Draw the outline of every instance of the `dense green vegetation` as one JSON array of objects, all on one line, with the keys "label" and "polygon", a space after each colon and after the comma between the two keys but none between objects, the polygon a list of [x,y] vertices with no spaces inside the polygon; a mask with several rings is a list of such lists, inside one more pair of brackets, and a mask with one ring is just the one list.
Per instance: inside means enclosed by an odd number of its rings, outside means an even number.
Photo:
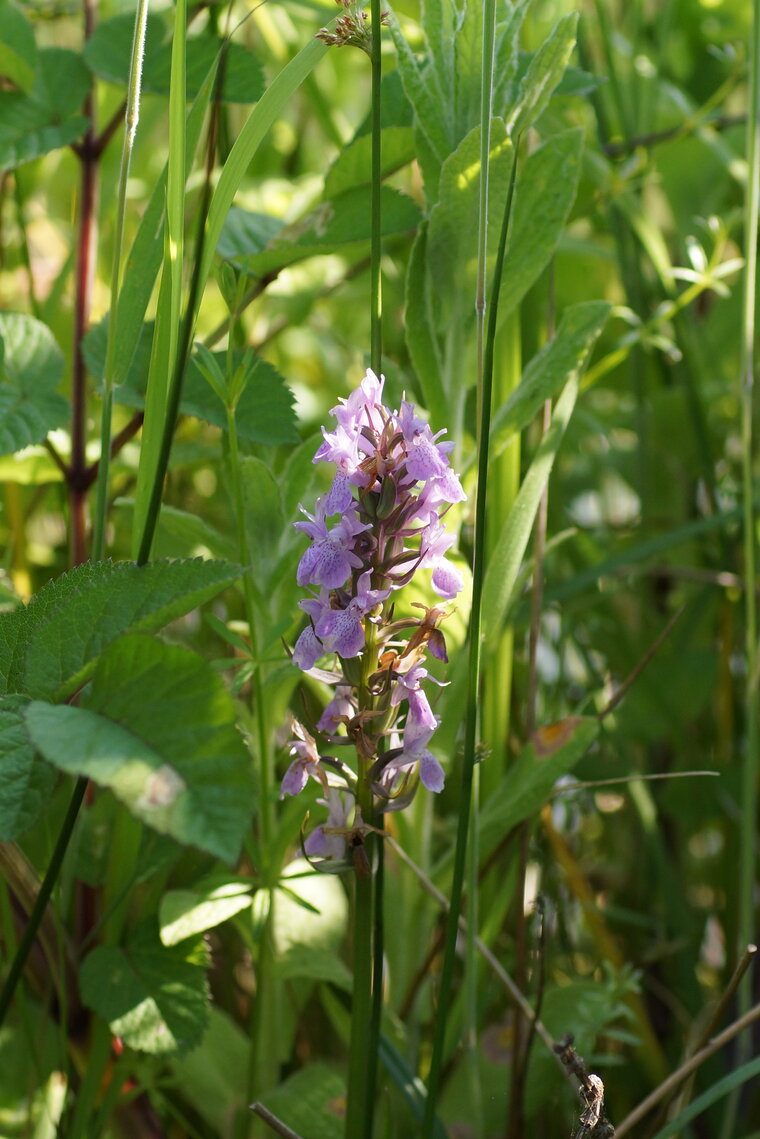
[{"label": "dense green vegetation", "polygon": [[[739,0],[596,0],[576,10],[567,0],[400,0],[390,11],[310,0],[256,5],[159,3],[0,0],[0,856],[0,1137],[131,1136],[474,1139],[633,1136],[744,1139],[760,1136],[753,966],[757,865],[758,676],[755,570],[757,471],[752,390],[759,161],[760,15]],[[423,551],[394,564],[393,529],[429,475],[412,476],[403,399],[423,415],[464,490],[433,501],[454,544],[445,552],[463,587],[435,592],[434,558],[391,596]],[[335,468],[313,457],[370,367],[385,376],[382,413],[365,408],[352,492],[333,513],[360,511],[357,559],[327,584],[305,551],[318,532]],[[331,733],[316,728],[340,672],[348,711]],[[336,648],[332,621],[355,607],[356,652]],[[424,660],[431,711],[408,676]],[[414,717],[441,720],[413,745]],[[303,657],[312,626],[326,653]],[[298,607],[323,584],[322,610]]]}]

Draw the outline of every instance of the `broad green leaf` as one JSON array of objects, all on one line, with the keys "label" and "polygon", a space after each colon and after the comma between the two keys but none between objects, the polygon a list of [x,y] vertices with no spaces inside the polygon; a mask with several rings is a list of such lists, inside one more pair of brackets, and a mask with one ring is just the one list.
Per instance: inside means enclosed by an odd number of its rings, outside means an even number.
[{"label": "broad green leaf", "polygon": [[514,827],[538,811],[545,803],[556,781],[568,772],[581,759],[598,735],[600,726],[598,719],[573,716],[537,731],[526,746],[498,789],[487,800],[480,815],[480,839],[483,851],[489,850]]},{"label": "broad green leaf", "polygon": [[481,121],[481,97],[483,62],[483,4],[467,4],[463,8],[455,34],[456,64],[449,71],[447,86],[455,95],[456,104],[455,135],[457,143]]},{"label": "broad green leaf", "polygon": [[36,67],[37,53],[33,26],[21,9],[11,0],[0,0],[0,77],[9,80],[24,92],[29,93],[33,87]]},{"label": "broad green leaf", "polygon": [[39,757],[28,735],[24,715],[27,702],[25,698],[18,696],[0,698],[0,842],[11,842],[30,828],[47,807],[57,776],[54,769]]},{"label": "broad green leaf", "polygon": [[69,402],[55,391],[65,370],[63,356],[48,327],[31,316],[7,312],[0,315],[0,454],[8,454],[42,441],[50,431],[64,424],[69,416]]},{"label": "broad green leaf", "polygon": [[[236,544],[233,535],[221,533],[208,523],[204,517],[163,503],[161,507],[157,529],[156,548],[161,550],[163,544],[161,540],[162,534],[181,547],[181,554],[189,556],[197,556],[208,553],[213,558],[222,558],[232,560],[237,554]],[[134,508],[134,500],[129,498],[116,498],[114,506],[131,516]]]},{"label": "broad green leaf", "polygon": [[0,91],[0,170],[9,170],[78,139],[88,127],[88,120],[78,112],[91,83],[91,76],[78,53],[63,48],[51,47],[39,50],[34,85],[29,95],[10,91]]},{"label": "broad green leaf", "polygon": [[343,1081],[332,1069],[321,1065],[310,1065],[298,1071],[276,1088],[260,1096],[260,1101],[280,1120],[304,1139],[341,1139],[344,1133],[345,1096],[346,1090]]},{"label": "broad green leaf", "polygon": [[580,379],[592,349],[606,322],[611,306],[605,302],[583,302],[565,309],[557,334],[532,359],[524,370],[521,381],[508,400],[494,415],[491,434],[492,452],[495,458],[514,433],[521,431],[530,424],[547,399],[553,398],[558,390],[571,378]]},{"label": "broad green leaf", "polygon": [[516,499],[505,522],[488,565],[483,588],[482,611],[488,615],[485,643],[486,651],[492,651],[499,640],[505,615],[507,611],[530,535],[538,506],[576,401],[578,390],[578,379],[571,379],[567,384],[555,407],[550,426],[543,438],[522,483]]},{"label": "broad green leaf", "polygon": [[250,1043],[247,1035],[228,1014],[212,1004],[208,1026],[203,1039],[203,1046],[184,1055],[167,1058],[178,1087],[182,1087],[182,1096],[209,1126],[213,1135],[224,1136],[229,1134],[230,1121],[236,1111],[248,1109],[248,1101],[245,1097],[248,1075],[247,1067]]},{"label": "broad green leaf", "polygon": [[426,138],[438,163],[442,163],[450,152],[452,142],[445,119],[441,114],[440,103],[436,97],[435,82],[430,82],[431,65],[418,62],[400,28],[395,16],[390,16],[390,28],[397,54],[397,65],[400,72],[405,93],[414,110],[416,123]]},{"label": "broad green leaf", "polygon": [[531,59],[519,89],[516,103],[507,120],[507,128],[511,136],[517,137],[536,120],[547,105],[564,72],[575,44],[578,12],[571,12],[560,20],[549,37]]},{"label": "broad green leaf", "polygon": [[[435,300],[436,324],[444,332],[456,320],[460,320],[474,313],[473,301],[477,266],[477,244],[480,173],[480,128],[476,127],[468,134],[442,165],[439,182],[438,199],[430,214],[427,241],[428,270]],[[488,247],[494,258],[513,160],[513,147],[499,119],[492,122],[490,162]],[[511,270],[508,259],[506,273],[508,278]]]},{"label": "broad green leaf", "polygon": [[[336,877],[312,870],[307,860],[299,857],[286,867],[282,880],[283,890],[278,890],[274,918],[274,940],[278,955],[285,955],[295,946],[306,946],[310,948],[337,951],[345,932],[348,912],[345,892]],[[309,908],[299,905],[296,898],[302,899]]]},{"label": "broad green leaf", "polygon": [[246,255],[262,253],[283,229],[283,222],[275,217],[233,206],[224,222],[224,226],[217,245],[218,254],[226,260],[232,260],[244,251]]},{"label": "broad green leaf", "polygon": [[248,539],[255,579],[264,587],[276,563],[279,548],[285,527],[278,481],[268,465],[254,456],[242,457],[240,462]]},{"label": "broad green leaf", "polygon": [[34,697],[61,699],[77,689],[91,673],[96,659],[108,645],[125,632],[148,632],[156,630],[208,600],[239,577],[239,568],[226,562],[189,559],[175,562],[155,562],[141,567],[129,562],[104,562],[89,566],[88,570],[72,571],[42,589],[23,614],[15,614],[24,630],[22,677],[25,691]]},{"label": "broad green leaf", "polygon": [[234,882],[203,893],[191,890],[171,890],[164,895],[159,906],[160,940],[165,945],[173,945],[218,926],[240,911],[250,907],[251,897],[249,890],[239,883]]},{"label": "broad green leaf", "polygon": [[564,230],[567,218],[576,196],[580,170],[583,137],[581,129],[570,129],[553,136],[529,157],[518,171],[512,229],[508,245],[499,303],[499,317],[501,321],[517,305],[549,261]]},{"label": "broad green leaf", "polygon": [[278,956],[276,963],[276,971],[279,978],[285,980],[301,978],[319,982],[328,982],[350,993],[353,985],[352,974],[340,956],[333,950],[295,944],[286,952]]},{"label": "broad green leaf", "polygon": [[108,1023],[114,1036],[121,1037],[130,1048],[156,1055],[187,1052],[200,1044],[208,1022],[208,993],[205,975],[207,952],[203,941],[168,948],[160,943],[156,922],[150,919],[138,926],[125,946],[101,946],[92,951],[82,964],[79,975],[80,988],[83,1002]]},{"label": "broad green leaf", "polygon": [[248,755],[235,726],[235,709],[220,677],[204,659],[189,651],[146,636],[128,635],[113,643],[97,662],[88,708],[32,702],[25,715],[33,743],[50,763],[71,774],[84,775],[111,789],[137,818],[181,843],[193,845],[230,863],[236,858],[254,806]]},{"label": "broad green leaf", "polygon": [[[246,385],[235,412],[236,423],[239,436],[252,442],[278,445],[298,442],[293,396],[284,379],[270,363],[257,357],[249,371]],[[225,431],[227,426],[226,410],[202,373],[195,360],[191,358],[186,374],[180,406],[181,414],[195,416]],[[146,324],[137,343],[132,364],[121,385],[114,393],[115,400],[125,406],[144,409],[154,330],[153,324]],[[90,331],[86,340],[85,351],[88,368],[95,377],[103,377],[108,322],[104,321]],[[224,370],[228,354],[224,351],[213,355]],[[237,364],[242,358],[242,353],[234,353],[232,363]]]},{"label": "broad green leaf", "polygon": [[[286,266],[309,257],[327,253],[350,244],[368,241],[370,236],[370,187],[366,184],[347,191],[330,201],[324,201],[302,219],[281,229],[261,252],[241,246],[229,259],[234,265],[257,277],[275,273]],[[420,220],[420,211],[411,199],[392,188],[384,186],[381,190],[382,236],[390,236],[414,229]],[[229,249],[231,236],[228,232],[225,236],[225,247]]]},{"label": "broad green leaf", "polygon": [[[228,44],[222,88],[222,101],[233,103],[254,103],[259,99],[264,89],[264,79],[260,61],[239,43]],[[207,74],[217,58],[221,47],[221,40],[207,36],[196,36],[187,39],[186,80],[186,95],[188,100],[195,98],[201,88]],[[148,62],[144,80],[146,92],[168,96],[170,89],[170,64],[171,44],[165,44]]]},{"label": "broad green leaf", "polygon": [[[100,22],[87,43],[84,54],[86,64],[100,78],[126,87],[128,81],[134,16],[130,13],[123,13]],[[258,59],[239,44],[231,43],[228,48],[223,89],[223,100],[230,102],[248,103],[257,101],[263,90],[263,76]],[[160,16],[149,15],[146,31],[146,44],[142,86],[146,93],[168,95],[170,88],[171,43],[163,44],[165,28]],[[196,97],[219,53],[221,41],[207,34],[187,39],[186,66],[186,90],[188,100]]]},{"label": "broad green leaf", "polygon": [[[363,135],[350,142],[333,162],[325,177],[324,196],[331,200],[344,192],[369,183],[371,176],[371,135]],[[416,155],[413,128],[409,127],[389,127],[382,130],[381,141],[382,167],[381,176],[384,178],[411,162]]]},{"label": "broad green leaf", "polygon": [[[106,81],[126,86],[129,77],[132,41],[135,18],[133,13],[126,12],[119,15],[102,20],[96,26],[88,39],[83,52],[85,62],[94,75]],[[152,12],[147,16],[143,68],[145,72],[160,47],[164,37],[165,27],[163,20]]]}]

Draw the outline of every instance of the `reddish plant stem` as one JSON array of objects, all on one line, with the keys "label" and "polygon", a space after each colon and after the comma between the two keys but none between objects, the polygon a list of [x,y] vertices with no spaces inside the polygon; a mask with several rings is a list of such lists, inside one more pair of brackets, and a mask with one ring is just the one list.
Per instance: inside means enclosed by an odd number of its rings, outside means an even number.
[{"label": "reddish plant stem", "polygon": [[[71,433],[71,460],[69,477],[70,531],[70,557],[73,566],[87,559],[86,501],[87,497],[86,444],[86,419],[87,409],[86,372],[82,349],[82,341],[89,325],[97,233],[98,163],[95,132],[95,99],[92,89],[85,99],[83,111],[90,125],[77,151],[81,167],[79,224],[75,278],[74,333],[71,394],[72,410]],[[95,25],[96,0],[84,0],[83,9],[85,42],[91,35]]]}]

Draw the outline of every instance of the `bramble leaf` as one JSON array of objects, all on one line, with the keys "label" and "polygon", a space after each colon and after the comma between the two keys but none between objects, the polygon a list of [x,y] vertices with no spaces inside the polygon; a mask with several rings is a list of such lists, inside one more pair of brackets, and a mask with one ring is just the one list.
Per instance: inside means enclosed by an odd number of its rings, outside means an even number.
[{"label": "bramble leaf", "polygon": [[181,843],[193,845],[231,863],[236,857],[254,807],[247,751],[235,727],[235,708],[221,678],[205,660],[188,650],[146,636],[128,635],[114,642],[97,661],[88,708],[32,701],[25,715],[32,741],[49,763],[70,774],[83,775],[112,790],[137,818]]},{"label": "bramble leaf", "polygon": [[25,314],[0,312],[0,454],[9,454],[44,440],[48,432],[65,424],[69,414],[69,402],[55,390],[62,378],[64,367],[63,356],[49,329],[41,322]]},{"label": "bramble leaf", "polygon": [[160,943],[156,920],[148,920],[137,928],[125,946],[100,946],[90,953],[83,963],[79,975],[82,1000],[109,1024],[112,1033],[136,1050],[159,1055],[189,1051],[201,1042],[208,1020],[208,993],[205,975],[207,952],[203,941],[168,948]]}]

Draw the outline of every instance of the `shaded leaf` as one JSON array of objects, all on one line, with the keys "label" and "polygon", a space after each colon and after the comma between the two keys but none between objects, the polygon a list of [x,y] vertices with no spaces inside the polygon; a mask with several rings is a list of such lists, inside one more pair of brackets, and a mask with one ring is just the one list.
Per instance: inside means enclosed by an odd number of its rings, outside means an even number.
[{"label": "shaded leaf", "polygon": [[125,946],[101,946],[90,953],[83,963],[79,975],[82,1000],[109,1024],[112,1033],[136,1050],[158,1055],[189,1051],[201,1042],[208,1020],[208,996],[205,974],[207,955],[203,942],[167,948],[159,940],[155,920],[149,920],[138,927]]},{"label": "shaded leaf", "polygon": [[[326,198],[333,198],[351,189],[369,184],[371,175],[371,135],[363,135],[350,142],[333,162],[325,177],[324,194]],[[385,177],[412,161],[416,154],[412,126],[384,128],[381,137],[382,168],[381,177]]]},{"label": "shaded leaf", "polygon": [[279,1119],[304,1139],[341,1139],[344,1132],[345,1097],[346,1091],[343,1081],[332,1069],[321,1065],[310,1065],[298,1071],[276,1088],[260,1096],[261,1102]]},{"label": "shaded leaf", "polygon": [[353,985],[351,972],[341,958],[332,950],[309,946],[294,944],[287,952],[279,956],[276,962],[276,974],[283,980],[302,978],[318,982],[329,982],[350,993]]},{"label": "shaded leaf", "polygon": [[88,120],[78,112],[91,84],[91,77],[80,55],[67,49],[52,47],[39,50],[33,87],[29,95],[11,91],[0,91],[0,170],[8,170],[70,143],[81,137],[89,125]]},{"label": "shaded leaf", "polygon": [[[86,45],[84,55],[86,63],[99,78],[124,86],[128,83],[134,22],[132,13],[123,13],[100,22]],[[257,101],[263,90],[263,74],[258,60],[241,45],[232,42],[228,49],[223,88],[223,100],[229,102],[249,103]],[[166,27],[159,16],[149,15],[146,30],[146,43],[142,85],[145,92],[168,96],[170,87],[171,43],[163,43]],[[186,54],[186,90],[188,101],[197,96],[209,71],[219,55],[221,41],[207,34],[188,38]]]},{"label": "shaded leaf", "polygon": [[64,424],[69,416],[69,402],[55,390],[62,377],[64,366],[63,356],[48,327],[29,315],[5,312],[0,314],[0,430],[0,454],[8,454],[44,440],[48,432]]},{"label": "shaded leaf", "polygon": [[189,559],[175,562],[165,561],[139,566],[129,562],[87,563],[45,585],[25,609],[0,618],[0,674],[5,676],[9,690],[28,691],[31,696],[58,699],[76,690],[91,672],[95,659],[116,637],[128,631],[145,632],[156,630],[212,597],[238,577],[239,568],[226,562]]},{"label": "shaded leaf", "polygon": [[10,0],[0,0],[0,77],[7,79],[24,92],[29,93],[33,87],[36,65],[37,51],[32,24],[18,6]]},{"label": "shaded leaf", "polygon": [[[284,379],[273,365],[259,358],[254,358],[252,367],[248,370],[246,386],[236,408],[235,417],[239,436],[252,442],[278,445],[296,443],[299,439],[294,410],[294,398]],[[223,430],[227,427],[226,411],[192,356],[185,377],[180,405],[180,413],[199,418]],[[144,409],[154,328],[153,323],[144,325],[136,347],[131,366],[122,383],[114,392],[114,399],[123,405],[140,409]],[[87,334],[84,350],[88,368],[95,377],[102,379],[105,365],[107,318]],[[227,360],[227,351],[212,354],[224,370]],[[233,366],[243,359],[243,353],[233,353]]]},{"label": "shaded leaf", "polygon": [[97,663],[88,708],[32,702],[25,717],[34,744],[48,761],[67,773],[86,776],[111,789],[137,818],[179,842],[193,845],[231,863],[237,855],[254,806],[248,756],[235,724],[235,709],[221,679],[208,663],[190,651],[145,636],[128,635],[112,644]]},{"label": "shaded leaf", "polygon": [[[235,233],[223,229],[222,247],[228,250],[226,256],[233,264],[254,276],[259,277],[275,273],[286,266],[309,257],[327,253],[346,245],[368,241],[370,236],[370,186],[366,185],[348,190],[329,201],[324,201],[297,222],[281,228],[261,252],[258,247],[258,234],[254,234],[254,244],[248,247],[242,239],[236,251],[231,251],[232,236],[243,237],[239,217],[235,223]],[[384,185],[381,189],[382,236],[392,236],[415,228],[420,218],[419,209],[409,197]]]},{"label": "shaded leaf", "polygon": [[56,770],[39,757],[28,735],[24,715],[27,701],[21,696],[0,697],[0,842],[13,841],[31,827],[45,810],[57,778]]}]

